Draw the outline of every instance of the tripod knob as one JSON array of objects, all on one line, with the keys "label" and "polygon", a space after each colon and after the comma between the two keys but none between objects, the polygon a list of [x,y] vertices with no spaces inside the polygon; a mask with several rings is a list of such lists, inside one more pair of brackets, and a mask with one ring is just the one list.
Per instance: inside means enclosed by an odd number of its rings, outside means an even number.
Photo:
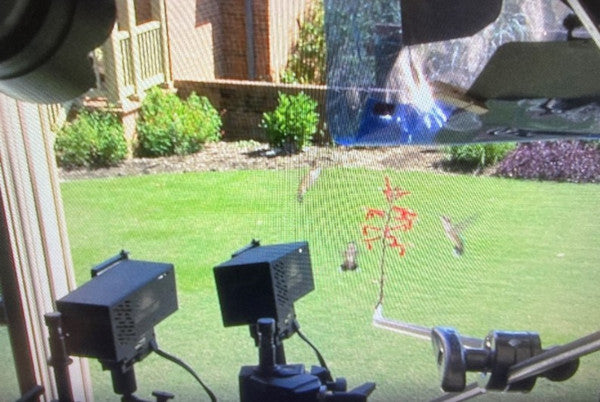
[{"label": "tripod knob", "polygon": [[483,342],[481,348],[464,347],[458,332],[454,328],[436,327],[432,331],[432,344],[442,376],[442,389],[447,392],[463,392],[466,385],[466,371],[487,372],[491,374],[485,389],[503,391],[513,391],[528,392],[534,387],[536,380],[535,376],[508,385],[508,374],[511,367],[516,364],[542,352],[541,343],[538,333],[527,332],[491,331]]},{"label": "tripod knob", "polygon": [[432,331],[432,344],[437,363],[441,371],[442,380],[441,387],[445,392],[459,392],[463,391],[466,385],[466,374],[467,368],[464,349],[457,331],[452,328],[436,327]]}]

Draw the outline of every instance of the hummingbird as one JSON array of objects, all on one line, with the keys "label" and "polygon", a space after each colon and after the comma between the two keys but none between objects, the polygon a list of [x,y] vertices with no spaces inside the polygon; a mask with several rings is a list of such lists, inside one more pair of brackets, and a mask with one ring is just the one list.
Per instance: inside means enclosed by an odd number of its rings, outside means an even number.
[{"label": "hummingbird", "polygon": [[304,197],[307,192],[315,183],[319,177],[321,171],[321,167],[317,165],[316,161],[312,161],[310,164],[310,168],[308,172],[302,178],[298,187],[297,194],[297,198],[298,202],[302,202]]},{"label": "hummingbird", "polygon": [[344,259],[340,267],[342,271],[355,270],[358,268],[357,260],[356,259],[357,253],[357,249],[356,245],[354,241],[349,241],[343,255]]},{"label": "hummingbird", "polygon": [[469,222],[464,222],[460,224],[453,224],[450,217],[446,216],[441,216],[440,218],[446,235],[452,243],[454,247],[453,249],[456,256],[461,256],[464,252],[464,243],[461,234],[465,227]]}]

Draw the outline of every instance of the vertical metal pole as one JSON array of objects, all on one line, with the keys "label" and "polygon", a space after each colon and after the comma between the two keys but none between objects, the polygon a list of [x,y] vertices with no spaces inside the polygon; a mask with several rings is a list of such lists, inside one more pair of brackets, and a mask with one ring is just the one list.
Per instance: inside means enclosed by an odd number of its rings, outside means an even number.
[{"label": "vertical metal pole", "polygon": [[245,0],[245,15],[246,37],[247,70],[249,80],[254,80],[256,77],[255,54],[254,21],[254,12],[253,7],[254,3],[253,0]]},{"label": "vertical metal pole", "polygon": [[60,312],[54,312],[45,314],[45,321],[49,331],[50,358],[49,365],[53,367],[54,375],[56,383],[58,396],[60,402],[73,402],[72,387],[68,367],[72,362],[68,355],[66,348],[64,335],[62,329],[62,321]]}]

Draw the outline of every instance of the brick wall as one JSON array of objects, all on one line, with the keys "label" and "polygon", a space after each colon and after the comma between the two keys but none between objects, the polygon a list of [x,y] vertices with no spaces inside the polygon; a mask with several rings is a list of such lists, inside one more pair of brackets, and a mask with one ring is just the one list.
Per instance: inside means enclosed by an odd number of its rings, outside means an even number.
[{"label": "brick wall", "polygon": [[136,0],[134,6],[135,4],[136,20],[138,25],[145,23],[152,20],[152,8],[150,0]]},{"label": "brick wall", "polygon": [[[246,0],[167,0],[167,6],[172,57],[173,75],[175,80],[207,80],[215,78],[234,79],[249,79],[249,61],[254,60],[254,79],[264,81],[277,81],[280,70],[285,66],[289,52],[296,40],[299,20],[311,2],[320,0],[251,0],[253,17],[251,30],[246,23]],[[253,57],[249,58],[247,36],[253,29]]]},{"label": "brick wall", "polygon": [[[271,32],[270,17],[271,9],[270,4],[271,0],[253,0],[254,33],[253,37],[254,43],[254,57],[255,79],[263,81],[272,81],[273,79],[271,68],[271,62],[272,42],[274,39]],[[252,77],[245,77],[248,79]]]},{"label": "brick wall", "polygon": [[224,0],[166,0],[171,57],[172,73],[174,80],[207,80],[220,76],[224,67],[224,53],[222,47],[222,23],[219,3]]},{"label": "brick wall", "polygon": [[[325,112],[325,103],[326,87],[322,86],[300,85],[290,85],[262,82],[227,80],[213,80],[204,82],[192,81],[176,81],[175,86],[178,91],[178,95],[185,99],[193,91],[202,96],[206,96],[217,109],[222,113],[224,136],[223,140],[236,140],[253,139],[259,141],[266,141],[264,130],[258,127],[264,112],[271,111],[275,109],[279,92],[294,94],[302,91],[319,102],[318,111],[321,117],[320,128],[324,130]],[[322,138],[314,138],[318,142],[328,142],[328,133]]]}]

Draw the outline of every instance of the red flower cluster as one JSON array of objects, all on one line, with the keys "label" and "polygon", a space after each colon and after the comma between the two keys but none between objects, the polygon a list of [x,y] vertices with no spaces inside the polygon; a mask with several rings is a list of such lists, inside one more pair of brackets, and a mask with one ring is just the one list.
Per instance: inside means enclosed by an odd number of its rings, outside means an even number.
[{"label": "red flower cluster", "polygon": [[396,188],[392,188],[391,186],[389,177],[386,176],[384,179],[385,181],[386,187],[383,191],[384,195],[385,195],[388,202],[388,203],[392,203],[406,195],[408,195],[411,193],[408,191],[404,191],[397,187]]},{"label": "red flower cluster", "polygon": [[362,233],[368,249],[372,251],[373,243],[380,241],[386,241],[386,245],[392,248],[397,248],[400,255],[404,256],[406,251],[406,247],[393,232],[399,231],[404,232],[412,230],[414,222],[417,218],[417,213],[409,209],[394,205],[395,201],[411,193],[403,190],[397,187],[392,189],[389,178],[386,175],[385,180],[386,186],[383,192],[389,204],[389,208],[387,211],[380,209],[368,208],[365,219],[368,221],[379,218],[384,220],[383,225],[364,224],[362,228]]}]

